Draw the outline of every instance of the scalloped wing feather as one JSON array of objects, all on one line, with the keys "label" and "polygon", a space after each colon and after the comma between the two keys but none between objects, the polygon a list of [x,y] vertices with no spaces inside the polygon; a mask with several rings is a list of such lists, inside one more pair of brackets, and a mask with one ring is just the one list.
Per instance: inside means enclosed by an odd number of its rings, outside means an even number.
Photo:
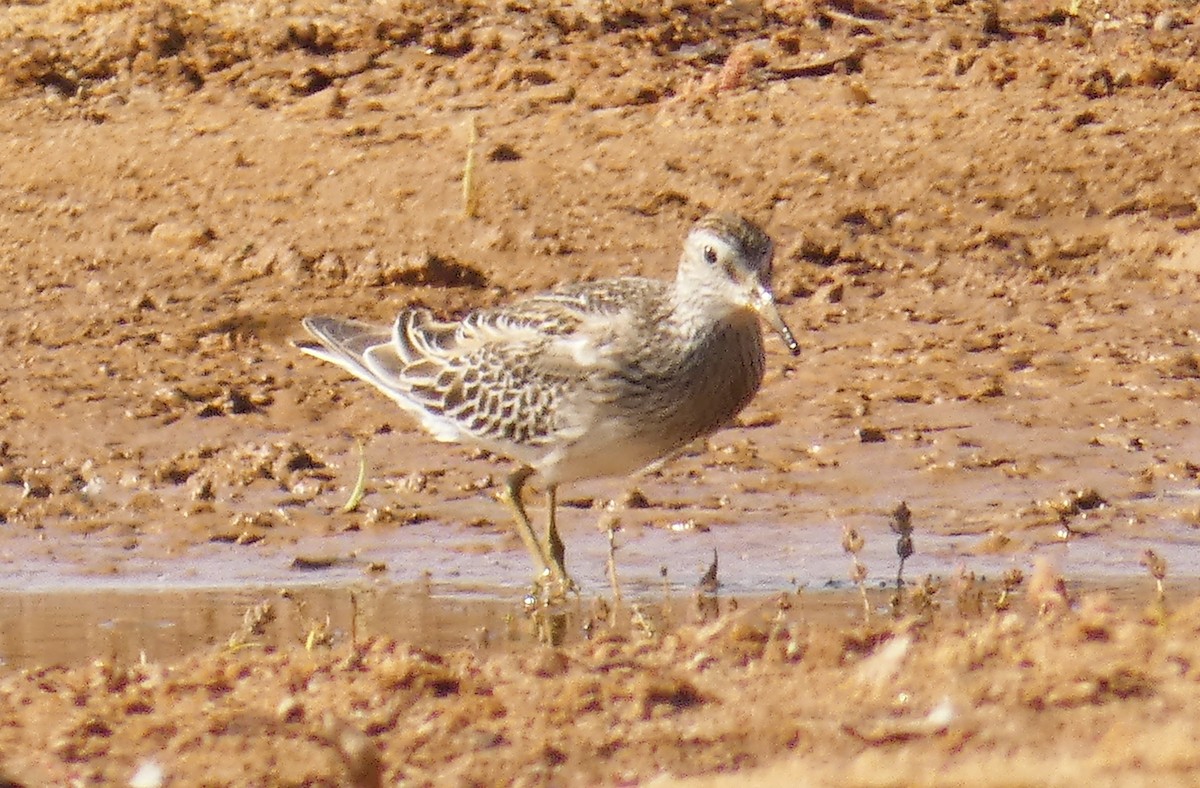
[{"label": "scalloped wing feather", "polygon": [[661,297],[666,284],[655,280],[627,279],[574,284],[499,308],[474,311],[460,321],[438,321],[428,309],[409,309],[399,315],[390,330],[357,321],[311,317],[303,323],[324,347],[302,347],[306,352],[332,362],[373,385],[410,412],[440,441],[456,441],[468,436],[481,443],[511,448],[515,444],[533,448],[579,436],[587,422],[587,398],[570,396],[593,374],[616,367],[609,349],[630,322],[612,318],[635,302]]}]

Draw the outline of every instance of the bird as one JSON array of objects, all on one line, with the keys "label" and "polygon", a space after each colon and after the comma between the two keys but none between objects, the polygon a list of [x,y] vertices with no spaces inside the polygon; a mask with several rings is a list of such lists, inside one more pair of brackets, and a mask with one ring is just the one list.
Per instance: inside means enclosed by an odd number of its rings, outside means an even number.
[{"label": "bird", "polygon": [[[456,319],[442,319],[425,307],[404,308],[390,326],[337,317],[308,316],[301,323],[313,339],[296,343],[301,351],[333,364],[380,390],[439,441],[475,446],[516,462],[500,494],[514,517],[517,532],[536,567],[535,588],[564,590],[575,587],[565,567],[565,548],[555,523],[559,485],[593,478],[625,477],[662,464],[695,441],[728,425],[760,389],[765,369],[764,323],[776,332],[794,356],[801,348],[778,310],[771,286],[774,242],[761,227],[739,214],[722,212],[701,217],[687,232],[674,281],[633,276],[569,283],[498,306],[476,309]],[[544,485],[547,516],[544,539],[538,540],[524,504],[525,484],[536,475]]]}]

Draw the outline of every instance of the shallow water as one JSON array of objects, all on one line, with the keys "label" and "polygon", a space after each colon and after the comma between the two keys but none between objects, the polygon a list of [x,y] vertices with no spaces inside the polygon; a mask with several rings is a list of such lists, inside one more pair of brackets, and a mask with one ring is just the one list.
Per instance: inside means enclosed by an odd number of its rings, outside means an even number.
[{"label": "shallow water", "polygon": [[[429,522],[384,533],[353,533],[301,539],[288,551],[254,545],[203,544],[167,558],[157,554],[152,540],[128,551],[110,539],[66,535],[53,541],[9,539],[4,553],[10,568],[0,581],[0,661],[9,668],[106,660],[167,659],[239,642],[274,645],[303,644],[313,637],[342,641],[378,634],[437,648],[530,642],[534,637],[522,604],[530,565],[506,533]],[[823,614],[852,619],[861,613],[860,600],[848,583],[850,561],[841,548],[841,529],[828,523],[794,530],[745,523],[695,532],[643,527],[620,533],[616,556],[624,598],[683,621],[691,614],[696,584],[717,551],[722,605],[752,602],[781,593],[797,592]],[[1167,538],[1080,537],[1020,550],[979,550],[986,537],[916,534],[916,552],[904,566],[909,581],[928,575],[945,578],[965,569],[982,578],[995,578],[1012,567],[1028,573],[1039,559],[1049,560],[1070,581],[1145,593],[1154,586],[1140,560],[1149,547],[1167,560],[1172,579],[1200,576],[1200,532],[1180,525],[1167,528]],[[612,597],[605,569],[608,545],[603,535],[593,531],[568,533],[569,562],[583,595],[572,603],[572,626],[580,630],[601,599]],[[879,591],[880,605],[895,580],[895,539],[875,522],[858,524],[867,541],[859,557],[869,570],[868,588]],[[269,620],[258,632],[246,633],[244,623],[249,610],[269,606]],[[322,567],[297,569],[296,558]]]},{"label": "shallow water", "polygon": [[[141,537],[134,545],[102,535],[9,535],[0,549],[6,568],[0,579],[0,591],[139,590],[275,587],[285,585],[335,585],[359,582],[427,585],[444,595],[509,598],[531,578],[531,563],[505,526],[476,527],[429,521],[388,530],[300,536],[285,543],[238,544],[211,542],[180,546],[156,535]],[[737,595],[834,586],[846,582],[849,559],[841,547],[843,525],[854,527],[866,540],[859,559],[868,566],[873,583],[893,580],[897,569],[896,539],[883,516],[857,516],[793,526],[747,522],[711,527],[683,521],[669,527],[625,526],[617,533],[615,558],[622,587],[631,594],[657,593],[665,585],[674,590],[691,590],[717,554],[722,593]],[[1125,577],[1145,573],[1139,562],[1147,548],[1166,558],[1174,573],[1200,574],[1200,530],[1176,521],[1159,521],[1143,535],[1059,531],[1046,541],[973,534],[914,533],[915,552],[904,565],[907,578],[950,575],[963,566],[981,576],[997,575],[1012,567],[1028,568],[1039,558],[1049,559],[1065,576],[1085,578]],[[563,530],[569,571],[583,589],[596,593],[608,589],[606,535],[579,522]]]}]

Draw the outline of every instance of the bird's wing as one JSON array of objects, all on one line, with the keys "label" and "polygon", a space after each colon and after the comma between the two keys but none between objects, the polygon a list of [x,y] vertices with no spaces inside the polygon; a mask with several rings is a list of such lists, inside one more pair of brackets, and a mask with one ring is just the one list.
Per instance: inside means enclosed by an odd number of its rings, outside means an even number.
[{"label": "bird's wing", "polygon": [[569,284],[514,304],[518,312],[528,309],[561,318],[568,315],[584,320],[597,317],[610,319],[636,305],[663,300],[667,286],[663,281],[634,277]]},{"label": "bird's wing", "polygon": [[573,396],[596,374],[602,374],[616,363],[610,351],[616,337],[624,331],[629,301],[658,294],[663,285],[652,280],[625,279],[578,284],[517,301],[506,306],[472,312],[459,321],[438,320],[425,308],[402,311],[390,330],[355,321],[332,318],[308,318],[303,323],[320,345],[300,346],[305,352],[333,363],[380,389],[413,415],[440,440],[455,441],[472,438],[485,444],[534,447],[569,438],[586,422],[586,397]]},{"label": "bird's wing", "polygon": [[587,409],[595,404],[582,392],[596,376],[613,370],[619,362],[612,351],[620,334],[628,329],[626,316],[631,297],[645,297],[662,286],[650,280],[617,280],[579,284],[523,299],[501,307],[475,311],[456,322],[435,320],[428,312],[412,311],[401,314],[394,327],[392,349],[373,349],[367,363],[378,373],[386,367],[393,382],[426,412],[478,439],[533,446],[568,440],[587,425]]}]

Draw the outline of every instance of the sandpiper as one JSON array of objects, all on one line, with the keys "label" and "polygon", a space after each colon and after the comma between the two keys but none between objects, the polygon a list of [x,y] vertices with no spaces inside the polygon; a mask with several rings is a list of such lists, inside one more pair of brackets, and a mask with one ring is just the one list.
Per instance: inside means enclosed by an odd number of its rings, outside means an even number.
[{"label": "sandpiper", "polygon": [[[440,320],[425,308],[405,309],[390,327],[331,317],[307,317],[302,323],[318,343],[300,343],[301,350],[332,363],[381,390],[439,440],[483,447],[519,463],[505,481],[503,497],[515,516],[518,533],[537,567],[539,587],[563,589],[572,585],[564,564],[565,551],[556,527],[556,491],[562,483],[591,478],[625,476],[670,458],[690,443],[721,428],[746,406],[762,384],[765,356],[760,318],[777,332],[794,355],[800,348],[776,307],[770,285],[774,245],[762,228],[739,216],[720,212],[699,220],[687,235],[674,281],[627,277],[570,284],[499,307],[476,310],[457,320]],[[534,474],[545,484],[547,511],[545,539],[537,539],[523,503],[522,489]]]}]

